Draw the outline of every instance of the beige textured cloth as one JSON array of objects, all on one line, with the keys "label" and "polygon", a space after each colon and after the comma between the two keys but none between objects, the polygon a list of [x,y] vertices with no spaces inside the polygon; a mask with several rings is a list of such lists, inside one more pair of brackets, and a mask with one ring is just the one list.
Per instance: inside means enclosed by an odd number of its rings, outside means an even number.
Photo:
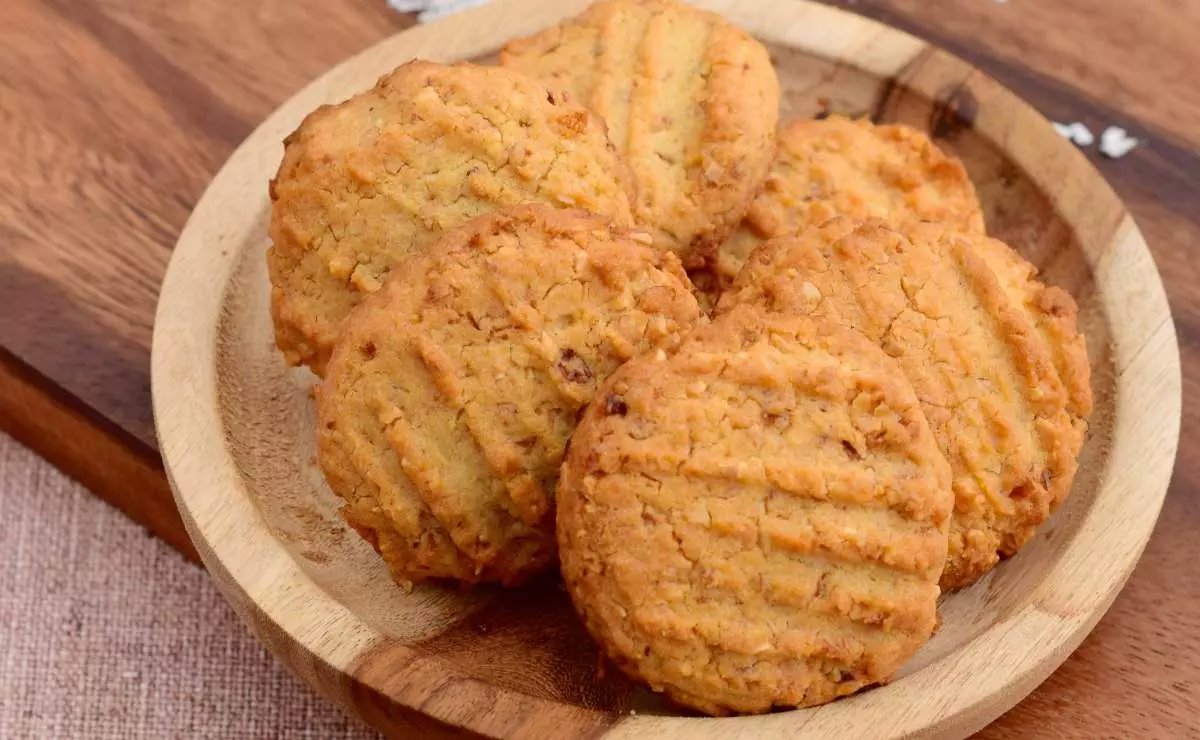
[{"label": "beige textured cloth", "polygon": [[376,738],[309,690],[270,655],[237,619],[203,571],[7,436],[0,434],[0,738],[76,738],[126,740],[170,738]]}]

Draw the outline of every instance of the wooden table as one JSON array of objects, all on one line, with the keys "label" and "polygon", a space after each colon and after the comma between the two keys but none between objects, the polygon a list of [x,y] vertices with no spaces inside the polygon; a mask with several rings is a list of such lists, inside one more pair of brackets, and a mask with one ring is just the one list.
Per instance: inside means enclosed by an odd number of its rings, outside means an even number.
[{"label": "wooden table", "polygon": [[[156,453],[149,393],[149,347],[157,290],[176,236],[211,175],[261,117],[328,66],[413,22],[376,0],[262,0],[252,3],[216,0],[5,0],[0,24],[0,426],[172,544],[191,555]],[[1111,124],[1124,126],[1143,143],[1121,161],[1095,160],[1132,209],[1159,263],[1175,313],[1189,397],[1200,377],[1200,268],[1188,249],[1200,243],[1200,48],[1191,36],[1200,25],[1200,0],[1055,0],[848,0],[838,4],[925,37],[993,74],[1056,121],[1083,121],[1096,133]],[[1183,737],[1200,731],[1200,405],[1185,402],[1179,464],[1157,531],[1126,590],[1081,649],[1034,694],[982,733],[982,737]]]}]

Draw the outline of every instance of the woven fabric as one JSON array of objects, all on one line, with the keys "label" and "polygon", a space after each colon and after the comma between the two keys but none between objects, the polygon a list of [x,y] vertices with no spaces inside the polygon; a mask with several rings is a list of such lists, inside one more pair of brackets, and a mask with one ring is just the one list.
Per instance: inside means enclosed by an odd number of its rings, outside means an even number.
[{"label": "woven fabric", "polygon": [[376,738],[308,689],[261,646],[227,606],[206,573],[8,437],[0,434],[0,738],[87,738],[91,740],[131,740],[169,738]]}]

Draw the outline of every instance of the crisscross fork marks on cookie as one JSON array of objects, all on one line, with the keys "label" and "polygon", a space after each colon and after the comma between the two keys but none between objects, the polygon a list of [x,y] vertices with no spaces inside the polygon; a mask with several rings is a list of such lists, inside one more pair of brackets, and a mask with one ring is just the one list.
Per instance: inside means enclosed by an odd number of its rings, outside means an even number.
[{"label": "crisscross fork marks on cookie", "polygon": [[723,297],[718,312],[742,303],[757,303],[779,310],[824,316],[860,330],[898,360],[916,390],[924,411],[953,470],[957,506],[943,588],[968,585],[1025,542],[1065,496],[1072,480],[1086,422],[1068,410],[1090,408],[1085,348],[1074,326],[1074,303],[1060,291],[1050,295],[1057,316],[1039,308],[1037,297],[1050,290],[1032,280],[1034,270],[1001,243],[944,225],[922,224],[909,227],[904,235],[880,221],[839,218],[765,243],[756,250],[733,288]]},{"label": "crisscross fork marks on cookie", "polygon": [[[952,502],[948,469],[900,368],[866,338],[828,323],[741,306],[695,330],[679,350],[634,359],[607,380],[576,433],[560,480],[558,532],[564,579],[589,628],[620,667],[681,702],[710,713],[766,711],[773,706],[802,706],[823,702],[887,678],[932,632]],[[764,473],[772,467],[787,467],[786,487],[777,486]],[[833,500],[824,481],[836,478],[848,487]],[[899,488],[907,500],[892,506]]]},{"label": "crisscross fork marks on cookie", "polygon": [[[398,264],[389,283],[350,315],[317,400],[325,425],[319,438],[322,464],[336,493],[353,496],[359,478],[377,456],[399,461],[377,475],[375,492],[384,515],[414,546],[389,562],[398,578],[447,577],[515,583],[543,570],[553,559],[553,490],[561,460],[579,411],[594,395],[596,386],[631,354],[673,343],[700,314],[676,257],[652,250],[634,236],[593,215],[538,206],[525,206],[484,216],[455,231],[424,255]],[[460,569],[436,569],[454,553],[472,569],[464,576]],[[452,552],[427,552],[416,547],[430,542]]]}]

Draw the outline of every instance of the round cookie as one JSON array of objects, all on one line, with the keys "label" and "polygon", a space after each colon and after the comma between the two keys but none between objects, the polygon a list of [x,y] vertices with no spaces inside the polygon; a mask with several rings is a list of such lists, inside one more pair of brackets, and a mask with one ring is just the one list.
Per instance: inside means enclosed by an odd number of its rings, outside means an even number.
[{"label": "round cookie", "polygon": [[567,89],[572,100],[588,106],[607,120],[610,136],[631,167],[638,189],[633,211],[640,227],[650,230],[657,246],[678,252],[690,270],[715,260],[716,251],[744,215],[748,203],[765,176],[775,151],[774,136],[778,120],[779,84],[767,50],[751,36],[717,15],[670,0],[603,0],[572,19],[529,38],[511,41],[501,53],[501,64]]},{"label": "round cookie", "polygon": [[954,475],[955,513],[950,532],[949,558],[940,584],[947,589],[968,586],[1024,544],[1070,492],[1092,405],[1085,341],[1076,328],[1076,304],[1066,292],[1034,281],[1035,269],[1000,241],[934,224],[915,224],[903,235],[881,221],[836,218],[821,226],[766,242],[754,251],[732,288],[721,297],[718,314],[746,304],[792,313],[818,315],[861,331],[899,362],[913,386]]},{"label": "round cookie", "polygon": [[816,705],[887,680],[933,633],[952,502],[948,471],[910,385],[894,361],[860,335],[834,325],[742,306],[695,330],[678,350],[645,354],[625,365],[604,384],[580,423],[563,466],[558,495],[558,534],[563,577],[588,629],[623,670],[683,704],[714,715]]},{"label": "round cookie", "polygon": [[784,127],[779,134],[779,151],[763,186],[749,208],[745,220],[721,248],[716,271],[721,282],[728,287],[751,252],[763,240],[795,232],[809,225],[819,225],[837,215],[859,218],[880,217],[898,224],[915,221],[947,222],[969,231],[984,233],[982,208],[961,161],[942,152],[925,134],[907,125],[876,125],[867,120],[851,120],[837,115],[819,120],[797,120]]},{"label": "round cookie", "polygon": [[542,571],[554,560],[553,493],[563,452],[581,411],[610,372],[639,352],[674,343],[700,314],[677,258],[650,248],[648,234],[621,231],[595,215],[529,205],[485,215],[452,232],[426,254],[398,264],[385,287],[362,303],[345,323],[317,396],[319,460],[333,491],[347,501],[342,514],[378,549],[401,584],[434,577],[513,584]]},{"label": "round cookie", "polygon": [[612,218],[619,225],[631,225],[631,180],[600,119],[541,85],[512,71],[464,64],[447,66],[414,60],[380,79],[375,87],[340,104],[315,110],[285,142],[284,158],[270,189],[272,209],[268,258],[277,343],[290,364],[306,364],[321,375],[341,321],[364,296],[379,289],[391,268],[404,257],[424,251],[445,232],[488,210],[530,202],[583,209]]}]

